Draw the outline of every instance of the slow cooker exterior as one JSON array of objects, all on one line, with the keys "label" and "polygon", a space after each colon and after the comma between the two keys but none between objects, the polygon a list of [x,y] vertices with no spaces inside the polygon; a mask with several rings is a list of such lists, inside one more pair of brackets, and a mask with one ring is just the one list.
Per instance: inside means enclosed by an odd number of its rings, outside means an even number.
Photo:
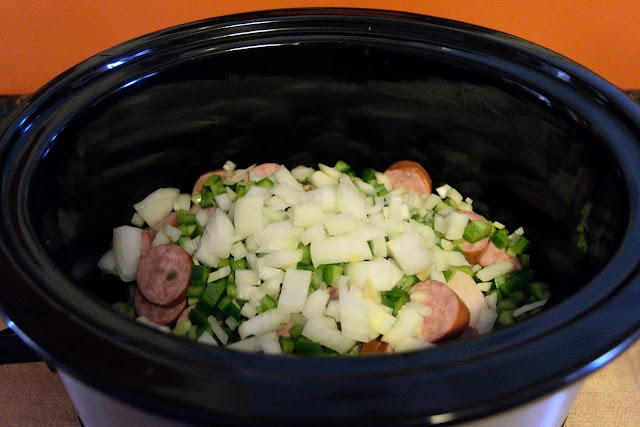
[{"label": "slow cooker exterior", "polygon": [[[634,304],[640,294],[639,254],[640,111],[624,94],[588,71],[544,49],[506,35],[456,22],[394,12],[320,9],[265,12],[203,21],[158,32],[110,49],[64,73],[32,97],[23,109],[6,121],[0,142],[2,173],[1,265],[4,283],[0,289],[0,304],[22,338],[44,357],[81,382],[103,390],[115,398],[160,414],[194,422],[246,423],[259,421],[278,424],[308,420],[347,423],[369,420],[409,424],[436,424],[468,421],[513,408],[569,386],[617,355],[639,336],[640,316]],[[408,58],[426,57],[466,72],[495,75],[495,80],[529,91],[543,103],[569,105],[568,117],[602,139],[615,159],[602,161],[616,169],[617,194],[626,198],[618,203],[622,231],[608,260],[583,287],[530,321],[478,338],[453,343],[421,352],[369,358],[291,358],[239,353],[188,343],[117,316],[99,297],[75,284],[72,273],[61,268],[41,231],[43,225],[34,225],[34,178],[79,118],[89,120],[102,104],[121,105],[136,90],[148,97],[155,80],[203,57],[281,48],[317,46],[354,47],[365,55],[375,55],[377,49],[399,50]],[[127,172],[123,159],[119,168],[105,169],[107,177]],[[194,130],[187,125],[175,125],[175,135]],[[140,156],[146,162],[162,157]],[[106,230],[118,224],[107,223]]]}]

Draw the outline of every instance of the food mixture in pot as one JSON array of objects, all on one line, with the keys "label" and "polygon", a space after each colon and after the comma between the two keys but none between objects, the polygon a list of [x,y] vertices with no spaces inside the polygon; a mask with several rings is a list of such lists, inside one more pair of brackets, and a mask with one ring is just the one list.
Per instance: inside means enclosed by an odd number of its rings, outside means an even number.
[{"label": "food mixture in pot", "polygon": [[229,160],[222,168],[200,175],[189,195],[175,188],[160,188],[135,205],[132,224],[114,228],[112,248],[99,260],[100,269],[130,283],[128,299],[114,304],[115,309],[139,321],[190,340],[244,351],[274,354],[348,354],[404,352],[417,350],[461,337],[488,333],[496,327],[506,326],[539,312],[550,296],[548,285],[534,280],[526,251],[530,243],[521,227],[510,231],[504,225],[473,212],[473,201],[445,183],[432,192],[431,177],[421,165],[412,161],[398,161],[382,172],[367,168],[359,176],[342,160],[331,167],[320,163],[317,169],[299,165],[290,170],[281,164],[267,163],[239,169]]}]

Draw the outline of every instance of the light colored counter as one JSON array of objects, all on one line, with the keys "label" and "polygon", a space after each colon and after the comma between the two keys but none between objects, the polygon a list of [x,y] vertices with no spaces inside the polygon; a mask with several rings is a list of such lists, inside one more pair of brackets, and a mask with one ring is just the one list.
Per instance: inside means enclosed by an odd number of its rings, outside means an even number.
[{"label": "light colored counter", "polygon": [[[0,424],[10,426],[38,425],[81,426],[74,409],[57,374],[51,371],[44,362],[0,365]],[[588,378],[573,407],[564,427],[586,427],[627,426],[640,425],[640,342],[638,342],[612,362]],[[5,328],[4,322],[0,318],[0,330]]]}]

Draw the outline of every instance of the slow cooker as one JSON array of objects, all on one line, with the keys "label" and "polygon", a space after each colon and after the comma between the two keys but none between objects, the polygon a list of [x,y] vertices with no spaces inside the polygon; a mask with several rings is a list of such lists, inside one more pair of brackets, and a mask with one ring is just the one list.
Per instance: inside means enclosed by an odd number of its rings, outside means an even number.
[{"label": "slow cooker", "polygon": [[[58,368],[82,421],[87,425],[128,420],[206,424],[390,423],[401,425],[458,424],[561,425],[584,377],[619,354],[639,336],[640,259],[640,109],[618,89],[582,67],[546,49],[500,32],[448,20],[389,11],[342,9],[303,9],[270,11],[211,19],[163,30],[116,46],[75,66],[43,87],[4,123],[0,133],[1,195],[0,246],[2,250],[0,304],[16,333],[43,358]],[[416,352],[375,357],[338,358],[288,357],[241,353],[190,342],[120,316],[109,305],[123,296],[124,286],[102,282],[95,264],[110,242],[112,228],[130,221],[132,204],[162,185],[188,189],[200,173],[232,160],[241,164],[275,161],[290,166],[340,160],[348,161],[356,168],[384,168],[399,158],[421,162],[436,183],[448,183],[478,202],[475,210],[527,230],[534,240],[530,255],[540,277],[552,285],[553,297],[542,313],[510,327]]]}]

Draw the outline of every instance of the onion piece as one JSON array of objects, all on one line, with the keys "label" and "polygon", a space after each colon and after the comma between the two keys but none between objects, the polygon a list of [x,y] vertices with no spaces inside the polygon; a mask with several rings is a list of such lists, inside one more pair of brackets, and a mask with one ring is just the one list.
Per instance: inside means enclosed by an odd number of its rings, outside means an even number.
[{"label": "onion piece", "polygon": [[302,335],[312,340],[340,353],[344,353],[350,350],[355,345],[356,341],[346,337],[338,330],[330,327],[322,319],[317,317],[308,320],[302,331]]},{"label": "onion piece", "polygon": [[285,273],[277,307],[277,311],[280,313],[296,313],[302,311],[306,302],[311,279],[311,271],[305,270],[287,269]]},{"label": "onion piece", "polygon": [[179,189],[173,188],[161,188],[156,190],[139,202],[133,205],[134,209],[140,214],[147,224],[149,224],[152,228],[157,229],[160,221],[173,211],[174,205],[177,201],[178,197],[180,193]]},{"label": "onion piece", "polygon": [[251,335],[262,335],[269,332],[273,332],[285,326],[290,321],[290,314],[277,311],[278,310],[268,310],[253,317],[242,323],[238,328],[238,332],[241,338],[244,339]]},{"label": "onion piece", "polygon": [[137,269],[141,254],[142,240],[141,235],[142,231],[140,228],[128,226],[123,226],[113,229],[113,246],[116,271],[121,280],[125,282],[135,281]]}]

